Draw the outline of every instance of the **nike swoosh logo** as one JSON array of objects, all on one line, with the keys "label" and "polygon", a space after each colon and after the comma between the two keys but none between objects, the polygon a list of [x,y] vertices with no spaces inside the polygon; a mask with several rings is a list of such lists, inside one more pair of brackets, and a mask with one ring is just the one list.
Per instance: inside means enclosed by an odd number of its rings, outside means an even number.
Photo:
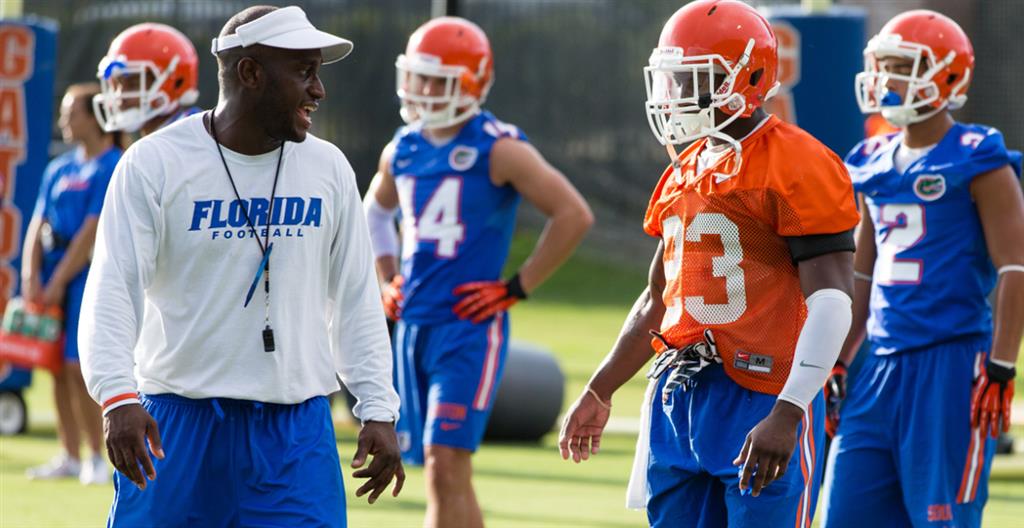
[{"label": "nike swoosh logo", "polygon": [[816,365],[806,363],[803,359],[800,363],[799,365],[803,367],[809,367],[813,368],[824,369],[823,367]]}]

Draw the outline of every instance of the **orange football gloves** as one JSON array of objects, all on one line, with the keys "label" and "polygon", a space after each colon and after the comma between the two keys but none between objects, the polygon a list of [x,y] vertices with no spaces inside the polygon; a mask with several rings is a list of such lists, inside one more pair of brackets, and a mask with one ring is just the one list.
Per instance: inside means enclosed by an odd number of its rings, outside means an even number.
[{"label": "orange football gloves", "polygon": [[1015,368],[1009,368],[988,362],[975,383],[971,412],[971,427],[980,427],[982,435],[994,437],[998,437],[1000,432],[1008,432],[1010,425],[1011,405],[1014,393],[1014,386]]},{"label": "orange football gloves", "polygon": [[523,290],[518,273],[507,281],[485,281],[466,283],[455,288],[452,293],[463,298],[454,306],[453,310],[458,317],[464,320],[468,319],[475,323],[479,323],[509,308],[517,302],[527,298],[527,293]]},{"label": "orange football gloves", "polygon": [[835,437],[839,425],[841,405],[846,396],[847,382],[847,366],[843,361],[838,360],[833,368],[824,388],[825,392],[826,414],[826,432],[829,437]]},{"label": "orange football gloves", "polygon": [[388,284],[383,288],[382,295],[382,301],[387,318],[395,321],[399,320],[401,312],[401,304],[404,299],[402,288],[405,278],[397,273]]}]

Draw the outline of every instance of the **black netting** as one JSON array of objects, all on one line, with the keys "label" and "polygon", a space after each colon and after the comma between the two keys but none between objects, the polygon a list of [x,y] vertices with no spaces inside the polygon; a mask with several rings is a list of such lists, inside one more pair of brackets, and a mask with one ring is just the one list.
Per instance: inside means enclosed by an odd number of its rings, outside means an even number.
[{"label": "black netting", "polygon": [[[501,119],[520,125],[543,154],[582,190],[600,220],[590,239],[648,258],[650,251],[630,251],[651,245],[639,228],[649,195],[668,158],[649,130],[644,112],[645,93],[642,72],[665,20],[685,2],[674,0],[459,0],[461,14],[479,23],[491,38],[496,58],[496,82],[487,105]],[[394,88],[394,61],[412,30],[431,16],[432,0],[292,0],[303,7],[316,25],[354,40],[356,49],[351,58],[322,70],[329,97],[317,115],[314,133],[338,144],[350,158],[364,189],[375,168],[379,152],[400,122]],[[114,35],[126,26],[143,21],[160,21],[178,27],[195,42],[201,58],[201,106],[211,107],[216,99],[216,65],[208,50],[210,41],[230,15],[254,2],[227,0],[29,0],[25,10],[60,21],[57,92],[69,83],[94,78],[96,64]],[[1024,140],[1024,123],[1019,118],[1024,102],[1017,94],[1024,72],[1014,60],[1024,54],[1024,44],[1015,34],[1024,23],[1024,3],[1016,0],[842,0],[834,3],[864,6],[869,14],[868,33],[873,35],[888,18],[904,10],[929,6],[957,19],[973,39],[978,60],[969,103],[956,117],[996,126],[1004,132],[1011,148],[1019,148]],[[760,6],[795,2],[759,1]]]}]

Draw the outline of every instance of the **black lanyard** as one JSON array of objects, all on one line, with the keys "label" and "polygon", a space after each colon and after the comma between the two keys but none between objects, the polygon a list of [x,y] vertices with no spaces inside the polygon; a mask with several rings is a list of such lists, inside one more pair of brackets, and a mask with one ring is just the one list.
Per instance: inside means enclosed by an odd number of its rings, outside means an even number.
[{"label": "black lanyard", "polygon": [[215,142],[220,157],[237,200],[262,254],[264,255],[263,268],[265,299],[265,328],[262,332],[262,336],[265,352],[274,352],[275,346],[273,331],[270,325],[270,262],[268,253],[270,249],[269,240],[273,217],[273,211],[277,187],[283,155],[284,145],[283,140],[280,148],[267,215],[267,229],[265,240],[261,240],[247,208],[242,206],[243,204],[218,140],[214,120],[214,111],[209,111],[211,134]]}]

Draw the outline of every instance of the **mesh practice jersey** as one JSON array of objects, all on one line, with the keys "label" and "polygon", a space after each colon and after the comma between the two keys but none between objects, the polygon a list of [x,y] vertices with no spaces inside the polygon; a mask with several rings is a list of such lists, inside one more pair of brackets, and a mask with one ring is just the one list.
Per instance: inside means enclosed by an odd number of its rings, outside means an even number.
[{"label": "mesh practice jersey", "polygon": [[663,295],[666,311],[660,331],[674,347],[699,341],[705,328],[712,330],[727,373],[739,384],[752,390],[777,395],[788,377],[796,344],[807,313],[797,271],[786,242],[786,237],[840,233],[852,229],[859,220],[851,182],[841,159],[803,130],[772,116],[742,142],[742,162],[738,174],[721,182],[712,172],[733,161],[731,154],[697,175],[697,157],[707,140],[696,141],[680,155],[678,172],[671,166],[665,171],[650,201],[644,224],[645,232],[663,240],[666,285]]}]

